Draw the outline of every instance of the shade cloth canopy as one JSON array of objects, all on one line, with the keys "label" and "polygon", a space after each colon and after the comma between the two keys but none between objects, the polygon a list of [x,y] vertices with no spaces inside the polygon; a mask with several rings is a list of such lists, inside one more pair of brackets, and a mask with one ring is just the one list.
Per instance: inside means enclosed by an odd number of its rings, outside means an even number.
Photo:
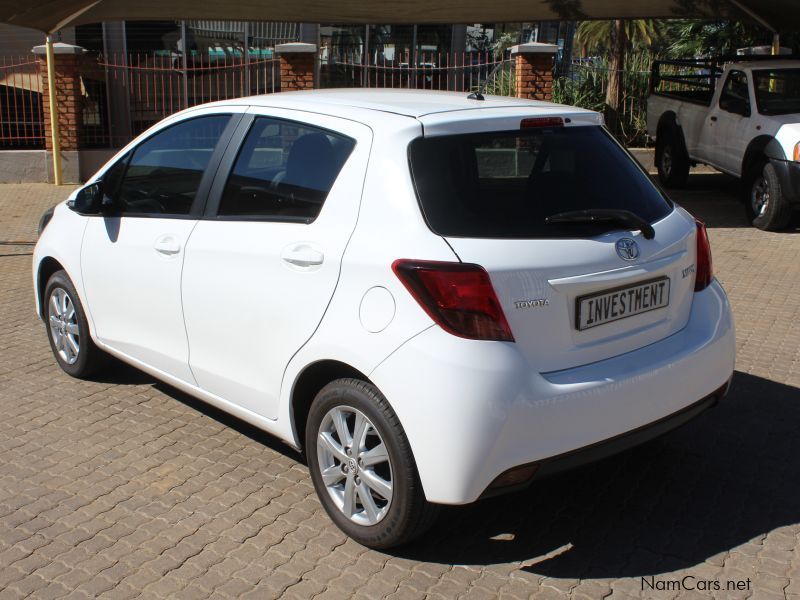
[{"label": "shade cloth canopy", "polygon": [[775,30],[784,31],[800,29],[800,0],[393,0],[152,0],[0,0],[0,22],[52,32],[66,26],[105,21],[175,19],[251,20],[328,23],[461,23],[522,22],[544,20],[578,20],[624,18],[718,18],[753,19]]}]

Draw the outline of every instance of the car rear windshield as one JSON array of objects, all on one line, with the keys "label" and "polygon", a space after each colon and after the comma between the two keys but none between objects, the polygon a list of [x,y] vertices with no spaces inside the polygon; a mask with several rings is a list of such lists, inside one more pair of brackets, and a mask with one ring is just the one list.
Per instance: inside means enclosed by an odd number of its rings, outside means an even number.
[{"label": "car rear windshield", "polygon": [[778,115],[800,113],[800,68],[790,69],[761,69],[753,71],[757,103],[759,112],[766,115]]},{"label": "car rear windshield", "polygon": [[566,126],[417,138],[409,146],[409,156],[411,169],[422,211],[431,230],[442,236],[484,238],[521,238],[584,237],[623,227],[618,223],[547,223],[545,218],[563,212],[589,209],[621,209],[629,211],[652,223],[666,216],[673,207],[629,156],[600,126]]}]

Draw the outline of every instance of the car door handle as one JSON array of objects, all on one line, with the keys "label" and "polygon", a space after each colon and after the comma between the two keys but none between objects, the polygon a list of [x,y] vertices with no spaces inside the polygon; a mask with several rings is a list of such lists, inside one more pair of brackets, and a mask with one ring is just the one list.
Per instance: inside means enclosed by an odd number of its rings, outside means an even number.
[{"label": "car door handle", "polygon": [[173,235],[167,234],[157,239],[154,245],[154,249],[159,253],[164,255],[171,256],[179,253],[181,249],[181,244]]},{"label": "car door handle", "polygon": [[283,261],[297,267],[304,268],[308,268],[320,265],[324,262],[324,254],[307,243],[302,243],[291,245],[283,250],[281,257]]}]

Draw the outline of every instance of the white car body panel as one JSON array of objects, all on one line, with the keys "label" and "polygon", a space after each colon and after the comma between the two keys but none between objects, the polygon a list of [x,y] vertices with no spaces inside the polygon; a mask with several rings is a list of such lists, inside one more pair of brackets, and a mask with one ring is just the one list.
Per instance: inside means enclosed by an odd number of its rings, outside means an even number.
[{"label": "white car body panel", "polygon": [[[33,255],[33,270],[34,290],[38,290],[39,271],[42,261],[46,258],[54,259],[63,266],[70,266],[69,273],[78,293],[82,303],[86,306],[86,299],[80,267],[81,246],[83,239],[83,233],[89,221],[72,211],[67,207],[66,201],[54,206],[53,220],[59,223],[59,227],[47,227],[42,233],[36,244]],[[37,313],[41,316],[45,313],[38,292],[35,297]],[[94,332],[94,327],[91,315],[86,312],[90,327]],[[77,190],[70,196],[71,200],[77,192]]]},{"label": "white car body panel", "polygon": [[[688,320],[693,298],[694,277],[686,269],[695,263],[695,221],[684,211],[678,210],[654,225],[656,238],[648,241],[639,233],[627,233],[639,245],[642,255],[635,265],[622,265],[613,245],[621,235],[616,232],[590,239],[507,240],[447,238],[461,261],[480,264],[489,272],[496,293],[504,306],[513,308],[515,301],[544,300],[549,304],[540,308],[506,309],[506,316],[519,348],[526,357],[531,368],[544,372],[569,368],[602,360],[648,345],[684,328]],[[669,306],[665,310],[652,311],[582,331],[572,328],[566,336],[563,325],[575,323],[576,298],[631,283],[653,279],[668,275],[671,283]]]},{"label": "white car body panel", "polygon": [[[111,217],[89,219],[84,235],[81,257],[81,268],[86,299],[95,327],[95,335],[98,342],[189,383],[195,383],[188,365],[189,352],[181,300],[181,278],[186,244],[197,221],[192,219]],[[168,255],[156,248],[165,243],[174,247]]]},{"label": "white car body panel", "polygon": [[[561,116],[577,127],[602,123],[596,113],[538,102],[491,98],[482,103],[454,93],[333,90],[277,94],[212,104],[178,113],[151,131],[200,112],[251,112],[328,127],[358,141],[315,222],[308,224],[200,219],[135,219],[142,224],[128,227],[123,215],[114,257],[102,242],[115,218],[78,215],[62,204],[41,237],[34,256],[34,274],[45,257],[57,259],[79,289],[97,344],[121,359],[298,447],[304,443],[291,407],[298,378],[319,361],[340,362],[368,377],[388,399],[408,436],[426,496],[432,502],[460,504],[476,500],[493,479],[509,468],[594,444],[684,409],[724,386],[732,374],[735,347],[733,325],[725,294],[716,282],[702,292],[694,293],[695,239],[693,219],[679,208],[655,224],[654,241],[623,230],[591,239],[528,240],[446,239],[431,232],[421,212],[408,164],[408,144],[419,136],[515,128],[523,117]],[[516,338],[516,343],[468,340],[444,332],[415,300],[390,268],[397,259],[480,263],[487,270]],[[670,307],[583,332],[568,329],[577,295],[668,274],[673,284]],[[302,242],[325,255],[319,268],[299,271],[281,261],[282,251]],[[642,249],[641,261],[628,265],[615,257],[614,240],[634,236]],[[154,240],[170,232],[182,246],[177,258],[165,260],[153,251]],[[514,312],[508,303],[544,294],[552,299],[548,310]],[[153,320],[138,330],[123,311],[140,311]]]},{"label": "white car body panel", "polygon": [[[514,466],[544,459],[604,440],[673,414],[722,385],[732,373],[735,352],[734,331],[727,300],[718,282],[696,295],[688,325],[679,333],[640,350],[579,368],[555,373],[534,372],[515,344],[465,340],[449,335],[436,326],[409,341],[371,374],[371,378],[388,397],[404,397],[395,408],[414,449],[427,499],[448,505],[474,502],[495,476]],[[406,393],[407,382],[395,374],[414,372],[415,378],[414,394]]]}]

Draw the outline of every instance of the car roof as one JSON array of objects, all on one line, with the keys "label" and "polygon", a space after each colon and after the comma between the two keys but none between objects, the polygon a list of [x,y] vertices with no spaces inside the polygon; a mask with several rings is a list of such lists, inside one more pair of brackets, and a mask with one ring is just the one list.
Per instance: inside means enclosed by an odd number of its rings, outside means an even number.
[{"label": "car roof", "polygon": [[488,109],[514,109],[527,108],[532,115],[541,114],[550,114],[554,111],[562,111],[593,113],[590,111],[542,101],[486,95],[484,100],[469,99],[468,92],[452,92],[427,90],[357,89],[325,89],[276,93],[214,103],[220,105],[246,103],[253,106],[281,107],[325,113],[335,115],[344,107],[377,113],[389,113],[414,118],[420,118],[428,115],[459,111],[476,111]]}]

